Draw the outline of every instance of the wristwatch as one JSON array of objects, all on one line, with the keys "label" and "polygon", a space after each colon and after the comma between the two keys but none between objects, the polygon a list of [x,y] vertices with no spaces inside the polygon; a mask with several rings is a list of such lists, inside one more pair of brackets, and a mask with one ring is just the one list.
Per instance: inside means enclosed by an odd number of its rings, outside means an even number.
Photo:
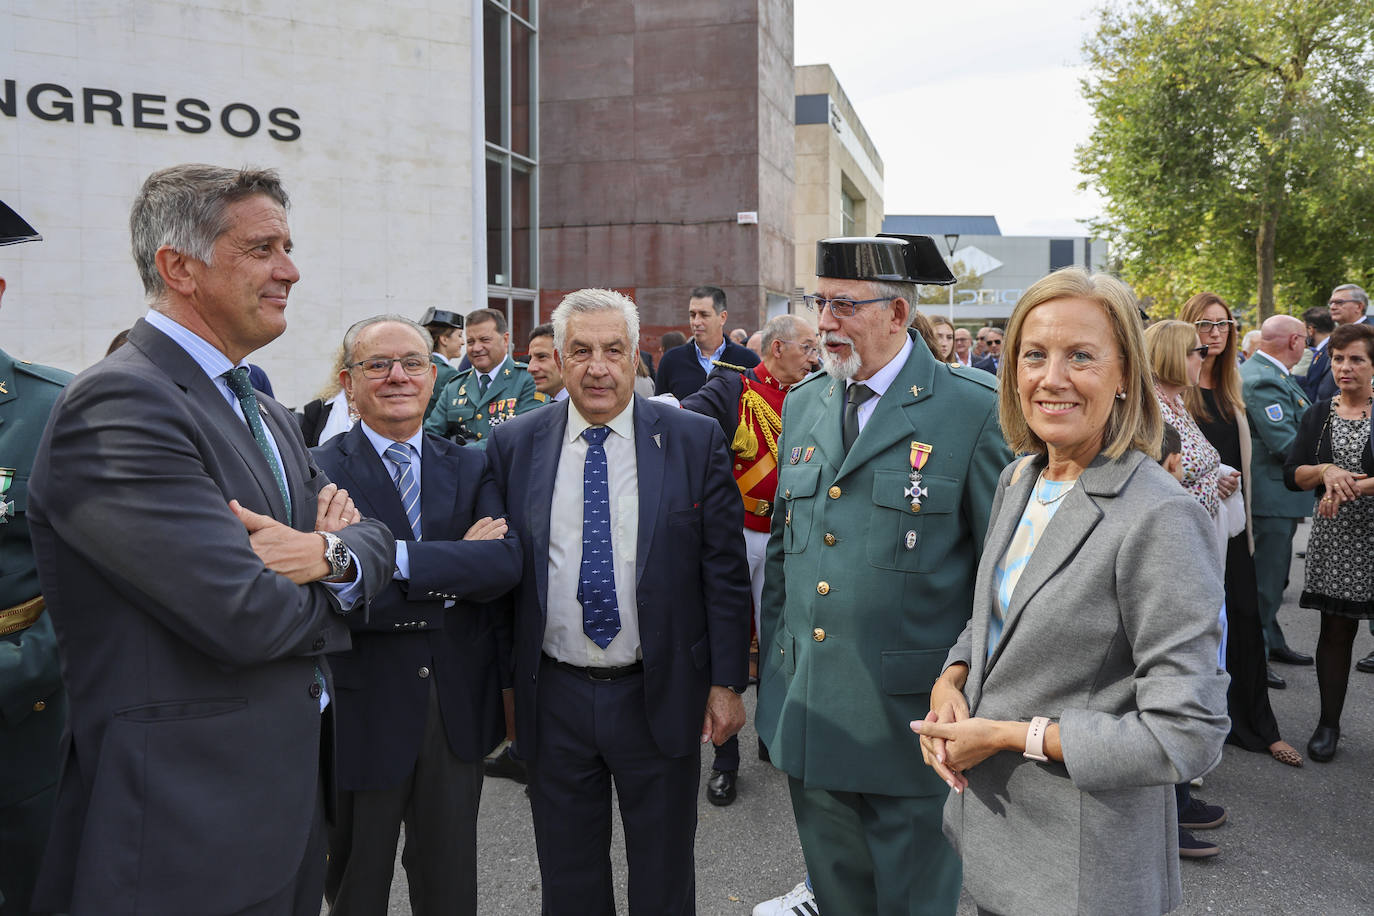
[{"label": "wristwatch", "polygon": [[324,557],[330,566],[330,574],[325,579],[330,580],[342,578],[346,573],[350,564],[350,553],[348,548],[338,536],[330,532],[318,531],[316,533],[324,539],[326,545]]},{"label": "wristwatch", "polygon": [[746,692],[746,688],[741,686],[731,685],[723,685],[733,692],[738,695],[742,695]]},{"label": "wristwatch", "polygon": [[1023,755],[1026,759],[1042,762],[1048,762],[1049,758],[1044,752],[1044,739],[1050,720],[1046,717],[1033,717],[1030,723]]}]

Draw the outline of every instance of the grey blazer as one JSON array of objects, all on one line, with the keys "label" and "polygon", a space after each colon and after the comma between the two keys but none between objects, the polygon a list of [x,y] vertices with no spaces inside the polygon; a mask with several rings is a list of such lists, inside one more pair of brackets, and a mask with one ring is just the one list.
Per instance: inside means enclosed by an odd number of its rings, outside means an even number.
[{"label": "grey blazer", "polygon": [[1099,456],[1084,472],[1048,525],[1015,589],[1001,640],[987,659],[988,622],[995,602],[994,569],[1009,544],[1046,459],[1020,459],[1002,472],[975,586],[973,616],[946,661],[970,664],[966,693],[972,716],[1024,722],[1040,714],[1058,722],[1065,762],[1034,763],[1015,753],[999,753],[967,771],[969,785],[963,794],[949,794],[944,830],[963,857],[965,886],[978,904],[1004,914],[1158,914],[1181,904],[1173,785],[1206,772],[1217,764],[1229,726],[1226,692],[1229,676],[1217,666],[1224,579],[1214,546],[1213,524],[1199,504],[1165,471],[1141,452],[1131,451],[1113,461]]}]

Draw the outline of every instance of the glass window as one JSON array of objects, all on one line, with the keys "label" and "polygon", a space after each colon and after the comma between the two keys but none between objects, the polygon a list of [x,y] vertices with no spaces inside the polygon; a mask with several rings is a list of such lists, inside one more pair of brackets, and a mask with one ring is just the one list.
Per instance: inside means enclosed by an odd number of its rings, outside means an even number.
[{"label": "glass window", "polygon": [[533,111],[532,89],[533,63],[531,58],[534,40],[533,30],[518,21],[512,20],[510,42],[510,149],[525,156],[531,156],[531,119]]},{"label": "glass window", "polygon": [[511,287],[533,288],[533,213],[532,171],[521,163],[513,163],[511,174],[511,240],[512,252]]},{"label": "glass window", "polygon": [[[538,204],[537,101],[538,67],[537,0],[486,0],[484,7],[484,62],[486,133],[485,177],[487,218],[486,253],[489,295],[502,303],[514,328],[532,328],[538,285]],[[513,342],[523,347],[523,341],[513,336]]]},{"label": "glass window", "polygon": [[846,237],[852,237],[856,235],[855,228],[855,212],[856,208],[855,199],[841,189],[841,236]]},{"label": "glass window", "polygon": [[503,119],[504,107],[503,103],[505,62],[503,51],[503,22],[506,16],[489,2],[484,9],[484,45],[485,135],[488,142],[504,144]]}]

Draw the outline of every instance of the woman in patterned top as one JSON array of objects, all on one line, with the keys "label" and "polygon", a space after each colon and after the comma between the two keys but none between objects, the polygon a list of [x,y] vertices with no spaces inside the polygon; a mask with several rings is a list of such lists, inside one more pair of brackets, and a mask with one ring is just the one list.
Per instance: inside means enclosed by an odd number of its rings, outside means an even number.
[{"label": "woman in patterned top", "polygon": [[1166,320],[1154,324],[1145,330],[1145,341],[1154,377],[1156,397],[1160,405],[1164,421],[1172,424],[1179,433],[1182,443],[1183,484],[1214,519],[1217,515],[1221,498],[1235,490],[1234,477],[1223,493],[1219,453],[1205,438],[1185,406],[1184,393],[1197,385],[1207,349],[1191,326],[1182,321]]},{"label": "woman in patterned top", "polygon": [[1334,757],[1351,661],[1351,651],[1359,620],[1374,617],[1374,569],[1369,560],[1374,554],[1374,461],[1370,433],[1371,380],[1374,376],[1374,327],[1362,323],[1338,326],[1328,342],[1332,369],[1339,391],[1331,401],[1314,403],[1304,415],[1284,467],[1285,482],[1289,489],[1317,490],[1319,500],[1307,551],[1306,575],[1299,605],[1322,612],[1316,659],[1321,708],[1319,722],[1307,748],[1312,760],[1325,763]]}]

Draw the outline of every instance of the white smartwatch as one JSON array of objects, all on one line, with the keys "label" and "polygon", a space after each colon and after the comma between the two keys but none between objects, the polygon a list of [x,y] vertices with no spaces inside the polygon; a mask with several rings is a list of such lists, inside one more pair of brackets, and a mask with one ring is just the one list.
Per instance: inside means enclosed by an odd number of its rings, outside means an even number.
[{"label": "white smartwatch", "polygon": [[1048,762],[1049,758],[1044,752],[1044,739],[1050,720],[1046,717],[1032,717],[1030,724],[1023,754],[1024,758],[1040,762]]}]

